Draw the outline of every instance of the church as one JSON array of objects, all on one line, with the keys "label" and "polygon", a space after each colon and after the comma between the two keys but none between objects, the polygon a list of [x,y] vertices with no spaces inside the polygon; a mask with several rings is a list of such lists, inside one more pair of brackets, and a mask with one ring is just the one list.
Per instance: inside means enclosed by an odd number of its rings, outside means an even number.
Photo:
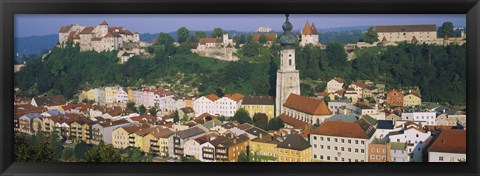
[{"label": "church", "polygon": [[277,72],[276,87],[276,103],[275,105],[276,111],[275,115],[280,117],[284,121],[285,125],[297,128],[304,128],[309,125],[318,124],[322,123],[324,119],[330,117],[333,113],[328,108],[323,100],[318,100],[313,98],[305,97],[300,95],[300,83],[299,72],[296,68],[295,61],[295,45],[298,41],[295,35],[291,33],[293,26],[289,21],[287,13],[286,20],[282,26],[284,33],[280,39],[280,43],[282,48],[280,54],[280,66]]}]

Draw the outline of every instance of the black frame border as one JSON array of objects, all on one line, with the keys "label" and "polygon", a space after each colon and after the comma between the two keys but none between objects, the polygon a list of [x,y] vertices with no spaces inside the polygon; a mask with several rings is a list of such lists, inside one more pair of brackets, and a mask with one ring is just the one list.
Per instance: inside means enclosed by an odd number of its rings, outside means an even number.
[{"label": "black frame border", "polygon": [[[316,175],[320,174],[339,175],[403,175],[407,174],[420,175],[479,175],[479,151],[478,138],[480,125],[479,96],[480,90],[478,86],[480,74],[479,70],[480,38],[480,4],[478,0],[439,0],[435,1],[421,0],[319,0],[312,1],[304,0],[267,0],[259,1],[249,0],[240,2],[236,0],[204,0],[200,2],[193,0],[142,0],[138,1],[130,0],[104,0],[100,1],[88,0],[0,0],[0,7],[1,18],[0,25],[1,42],[0,52],[1,56],[0,69],[0,118],[0,174],[5,175],[158,175],[184,175],[188,174],[203,175],[299,175]],[[213,163],[67,163],[19,163],[13,161],[13,98],[13,52],[14,14],[223,14],[221,13],[254,14],[281,14],[285,13],[298,14],[436,14],[466,14],[467,26],[467,112],[469,119],[467,134],[467,163],[390,163],[386,164],[364,163]]]}]

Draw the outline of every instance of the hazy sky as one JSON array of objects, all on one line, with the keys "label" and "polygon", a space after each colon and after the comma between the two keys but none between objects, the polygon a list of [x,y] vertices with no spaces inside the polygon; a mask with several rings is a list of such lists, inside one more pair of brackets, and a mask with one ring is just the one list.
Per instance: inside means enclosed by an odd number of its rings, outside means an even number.
[{"label": "hazy sky", "polygon": [[[210,15],[206,14],[180,15],[165,14],[153,15],[146,14],[138,15],[95,14],[83,15],[47,14],[43,15],[33,14],[17,14],[15,17],[15,37],[20,37],[40,35],[57,34],[62,25],[79,24],[86,26],[92,26],[100,24],[103,20],[107,21],[110,26],[123,26],[133,32],[146,33],[169,32],[175,31],[180,27],[184,26],[191,30],[211,30],[216,27],[220,27],[225,30],[250,31],[255,31],[258,27],[263,26],[269,27],[276,31],[280,31],[285,18],[283,14],[261,14],[257,15],[229,14],[214,14]],[[303,14],[290,14],[290,21],[294,26],[294,30],[298,30],[304,27],[306,21],[314,22],[318,29],[341,27],[404,24],[435,24],[439,26],[446,21],[450,21],[456,26],[466,26],[466,18],[464,14],[429,14],[409,15],[377,14],[369,15],[347,14],[343,15],[335,14],[315,14],[311,15]]]}]

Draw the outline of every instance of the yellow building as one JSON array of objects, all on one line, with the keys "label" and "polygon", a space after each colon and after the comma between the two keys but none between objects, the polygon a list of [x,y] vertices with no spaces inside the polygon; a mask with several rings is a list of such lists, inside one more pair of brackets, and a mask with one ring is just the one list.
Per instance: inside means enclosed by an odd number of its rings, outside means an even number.
[{"label": "yellow building", "polygon": [[250,157],[252,162],[277,162],[278,152],[277,146],[280,142],[273,137],[274,136],[268,135],[269,134],[264,135],[260,133],[259,137],[254,139],[250,141]]},{"label": "yellow building", "polygon": [[244,96],[241,107],[242,108],[249,112],[250,117],[253,117],[255,113],[263,113],[267,115],[268,119],[274,118],[275,109],[274,108],[275,101],[274,101],[273,97],[269,96]]},{"label": "yellow building", "polygon": [[155,153],[161,156],[165,156],[168,152],[168,137],[174,134],[175,132],[166,128],[160,127],[155,127],[153,130],[144,137],[144,149],[143,151],[147,153],[150,152]]},{"label": "yellow building", "polygon": [[106,87],[105,90],[105,100],[107,104],[112,103],[114,103],[117,97],[120,87],[116,86],[114,87]]},{"label": "yellow building", "polygon": [[91,89],[87,91],[87,99],[90,100],[96,100],[96,95],[97,97],[96,92],[97,92],[96,89]]},{"label": "yellow building", "polygon": [[70,133],[69,135],[71,139],[75,141],[79,141],[83,140],[83,134],[84,134],[83,130],[83,126],[85,123],[85,121],[83,120],[78,120],[76,121],[71,123],[70,128]]},{"label": "yellow building", "polygon": [[294,134],[290,134],[284,141],[280,142],[277,146],[278,154],[278,162],[311,162],[311,146],[308,141],[307,141],[302,137],[300,135]]},{"label": "yellow building", "polygon": [[131,135],[132,137],[134,133],[140,130],[140,127],[134,126],[129,126],[125,127],[119,127],[112,131],[112,145],[116,148],[124,149],[125,148],[129,147],[131,142],[130,139]]},{"label": "yellow building", "polygon": [[403,104],[404,108],[406,106],[420,106],[421,104],[421,96],[417,94],[412,92],[413,93],[409,93],[404,96]]},{"label": "yellow building", "polygon": [[129,88],[127,90],[128,98],[128,102],[135,102],[134,94],[134,90],[133,90]]}]

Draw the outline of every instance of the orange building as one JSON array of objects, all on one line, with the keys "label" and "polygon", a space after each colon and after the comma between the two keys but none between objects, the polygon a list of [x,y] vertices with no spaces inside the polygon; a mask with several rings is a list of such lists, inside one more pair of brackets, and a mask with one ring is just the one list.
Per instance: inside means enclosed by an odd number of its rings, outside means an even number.
[{"label": "orange building", "polygon": [[368,145],[368,162],[385,162],[390,161],[390,144],[380,140],[381,139],[375,139],[369,144]]},{"label": "orange building", "polygon": [[387,97],[386,102],[391,106],[403,107],[403,103],[404,95],[403,93],[394,89],[393,90],[387,93]]}]

